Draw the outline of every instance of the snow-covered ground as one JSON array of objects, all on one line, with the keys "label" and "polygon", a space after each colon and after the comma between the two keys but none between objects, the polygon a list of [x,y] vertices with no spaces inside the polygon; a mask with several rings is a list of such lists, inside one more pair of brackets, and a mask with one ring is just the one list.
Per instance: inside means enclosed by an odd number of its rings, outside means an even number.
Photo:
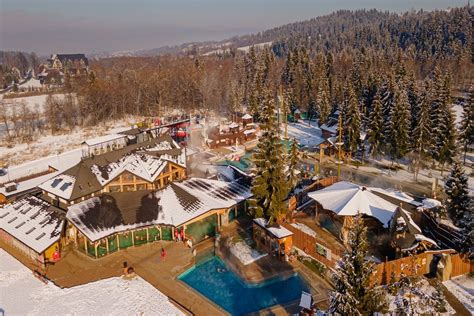
[{"label": "snow-covered ground", "polygon": [[244,265],[247,265],[252,263],[267,255],[266,253],[262,253],[252,248],[244,241],[239,241],[230,245],[230,250],[234,256],[238,258]]},{"label": "snow-covered ground", "polygon": [[[77,128],[72,131],[56,135],[45,134],[30,143],[24,143],[16,144],[11,147],[4,147],[0,146],[0,163],[9,166],[9,174],[10,179],[26,176],[47,170],[48,165],[56,166],[60,166],[67,163],[73,159],[76,164],[81,155],[81,143],[87,139],[93,138],[116,132],[118,128],[123,129],[131,126],[134,121],[132,117],[131,118],[115,121],[91,128]],[[4,182],[6,175],[0,178],[0,183]]]},{"label": "snow-covered ground", "polygon": [[474,315],[474,278],[467,275],[463,275],[444,282],[443,283],[448,290],[455,296],[456,296],[461,303]]},{"label": "snow-covered ground", "polygon": [[2,249],[0,249],[0,311],[3,309],[5,315],[184,315],[181,311],[170,302],[167,297],[151,285],[139,277],[130,280],[126,280],[118,277],[103,280],[71,288],[62,289],[51,283],[45,284],[33,276],[32,272]]},{"label": "snow-covered ground", "polygon": [[[307,121],[304,122],[292,123],[288,123],[288,137],[291,139],[295,138],[299,144],[312,147],[318,145],[324,141],[321,131],[316,121],[312,121],[310,126]],[[281,126],[282,135],[284,135],[285,127],[284,123]]]},{"label": "snow-covered ground", "polygon": [[[404,305],[403,301],[409,305],[401,308],[409,314],[418,315],[440,315],[436,310],[436,289],[428,283],[427,279],[421,279],[415,284],[415,289],[410,295],[408,292],[404,294],[402,293],[396,296],[388,294],[389,304],[389,312],[393,313],[399,308]],[[446,312],[442,314],[454,315],[455,311],[443,296]]]},{"label": "snow-covered ground", "polygon": [[[25,103],[27,107],[30,111],[38,112],[40,114],[44,112],[44,106],[46,99],[48,95],[44,94],[40,95],[24,97],[12,98],[4,99],[5,104],[7,105],[7,108],[10,112],[15,105],[17,110],[21,109],[22,104]],[[64,98],[65,94],[52,94],[56,98]]]}]

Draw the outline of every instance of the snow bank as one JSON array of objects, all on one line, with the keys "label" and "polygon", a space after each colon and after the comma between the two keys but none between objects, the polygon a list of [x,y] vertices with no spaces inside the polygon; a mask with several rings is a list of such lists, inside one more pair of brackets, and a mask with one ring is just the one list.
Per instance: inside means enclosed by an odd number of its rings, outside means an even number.
[{"label": "snow bank", "polygon": [[444,282],[443,283],[448,290],[469,310],[471,314],[474,314],[474,278],[470,277],[467,275],[463,275]]},{"label": "snow bank", "polygon": [[236,257],[245,265],[252,264],[250,263],[254,262],[267,255],[266,253],[261,253],[258,251],[250,247],[247,243],[243,241],[240,241],[230,245],[230,250],[232,254]]},{"label": "snow bank", "polygon": [[71,288],[62,289],[51,283],[45,284],[34,277],[32,272],[2,249],[0,249],[0,294],[0,306],[4,311],[6,315],[24,315],[28,314],[41,315],[156,315],[185,315],[171,303],[166,296],[142,279],[138,277],[131,280],[126,280],[116,277],[103,280]]}]

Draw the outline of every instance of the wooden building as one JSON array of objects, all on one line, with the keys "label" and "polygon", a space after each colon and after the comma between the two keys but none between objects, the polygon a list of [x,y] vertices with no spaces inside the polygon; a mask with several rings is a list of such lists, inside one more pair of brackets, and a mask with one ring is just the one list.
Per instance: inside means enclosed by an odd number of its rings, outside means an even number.
[{"label": "wooden building", "polygon": [[99,197],[94,197],[69,207],[67,215],[68,223],[68,239],[73,240],[77,248],[93,258],[98,258],[119,250],[161,240],[172,240],[177,232],[193,244],[198,243],[215,235],[216,231],[246,212],[246,200],[251,196],[250,187],[250,182],[244,181],[227,182],[214,180],[193,178],[182,182],[172,182],[165,189],[157,191],[143,191],[120,193],[109,193],[103,194]]},{"label": "wooden building", "polygon": [[263,218],[257,218],[253,220],[253,240],[255,241],[257,248],[274,256],[279,260],[286,261],[289,253],[293,245],[293,238],[292,240],[293,233],[286,228],[280,225],[276,224],[272,226],[267,226],[267,221]]},{"label": "wooden building", "polygon": [[65,224],[65,212],[34,196],[26,196],[0,208],[0,239],[7,244],[18,250],[23,255],[40,267],[44,267],[49,262],[60,260],[62,247],[61,239],[63,235]]}]

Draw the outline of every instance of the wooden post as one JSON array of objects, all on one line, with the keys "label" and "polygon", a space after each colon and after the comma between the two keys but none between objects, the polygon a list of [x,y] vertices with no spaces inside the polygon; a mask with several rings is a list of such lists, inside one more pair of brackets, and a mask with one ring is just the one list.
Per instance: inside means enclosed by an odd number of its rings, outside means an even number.
[{"label": "wooden post", "polygon": [[120,250],[119,237],[118,233],[116,236],[117,248],[117,250]]},{"label": "wooden post", "polygon": [[146,238],[148,244],[149,241],[149,235],[148,226],[146,229]]},{"label": "wooden post", "polygon": [[162,235],[162,231],[161,226],[158,227],[160,235],[160,240],[164,239],[163,238]]},{"label": "wooden post", "polygon": [[109,254],[109,250],[108,237],[106,237],[105,240],[106,244],[106,248],[107,254]]},{"label": "wooden post", "polygon": [[95,258],[98,258],[97,251],[98,246],[98,242],[96,242],[98,241],[94,242],[95,256]]},{"label": "wooden post", "polygon": [[84,243],[85,249],[85,253],[88,253],[88,248],[87,239],[84,235]]},{"label": "wooden post", "polygon": [[132,239],[132,245],[135,246],[135,245],[134,230],[131,231]]}]

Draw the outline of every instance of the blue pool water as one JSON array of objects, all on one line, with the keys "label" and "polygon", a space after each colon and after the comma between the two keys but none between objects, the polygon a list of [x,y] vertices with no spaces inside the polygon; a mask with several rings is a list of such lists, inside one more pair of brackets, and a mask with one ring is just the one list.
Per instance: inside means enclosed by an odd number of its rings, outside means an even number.
[{"label": "blue pool water", "polygon": [[251,284],[247,283],[229,269],[221,259],[217,257],[213,257],[212,259],[191,268],[178,277],[187,284],[233,315],[240,315],[257,311],[278,304],[283,304],[300,298],[302,291],[308,291],[308,288],[304,281],[297,274],[285,279],[278,278],[269,280],[259,284]]}]

